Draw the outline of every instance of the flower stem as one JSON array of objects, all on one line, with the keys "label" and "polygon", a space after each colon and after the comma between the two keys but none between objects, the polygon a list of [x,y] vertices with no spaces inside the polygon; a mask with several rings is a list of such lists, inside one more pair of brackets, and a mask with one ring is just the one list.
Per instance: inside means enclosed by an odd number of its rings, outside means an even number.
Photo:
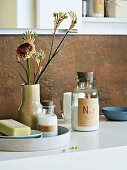
[{"label": "flower stem", "polygon": [[28,57],[27,60],[27,84],[30,84],[30,61]]},{"label": "flower stem", "polygon": [[37,84],[41,76],[46,69],[49,64],[50,63],[52,59],[49,59],[46,64],[45,66],[38,76],[34,83],[35,84]]},{"label": "flower stem", "polygon": [[[57,54],[58,50],[60,47],[62,43],[67,35],[69,31],[68,29],[66,33],[67,34],[65,34],[57,47],[54,52],[48,60],[45,66],[40,73],[34,83],[37,84],[41,76],[46,69],[49,64],[55,56]],[[51,47],[51,49],[52,49],[52,48]]]},{"label": "flower stem", "polygon": [[65,34],[57,47],[53,54],[51,58],[51,60],[54,58],[57,53],[57,52],[61,45],[67,35],[69,31],[68,29],[66,33],[67,34]]},{"label": "flower stem", "polygon": [[25,72],[27,72],[26,68],[24,66],[21,62],[19,62],[23,68]]},{"label": "flower stem", "polygon": [[[27,70],[21,62],[18,62],[22,67],[26,73],[26,77],[27,75]],[[24,81],[23,77],[21,77],[21,75],[18,71],[18,75],[19,74],[21,78],[25,83],[26,84],[27,84],[25,80]]]},{"label": "flower stem", "polygon": [[23,78],[19,72],[18,73],[20,77],[23,81],[26,85],[27,83],[24,78]]},{"label": "flower stem", "polygon": [[50,51],[49,58],[50,59],[52,52],[54,42],[56,30],[54,30],[52,41],[51,47]]}]

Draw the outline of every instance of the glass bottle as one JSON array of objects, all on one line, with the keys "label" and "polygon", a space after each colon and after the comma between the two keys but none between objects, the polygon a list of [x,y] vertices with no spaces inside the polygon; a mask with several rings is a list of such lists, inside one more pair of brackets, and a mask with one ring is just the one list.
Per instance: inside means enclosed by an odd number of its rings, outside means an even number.
[{"label": "glass bottle", "polygon": [[86,0],[82,0],[82,17],[85,17],[86,15],[86,11],[87,13],[86,8],[87,10],[86,5]]},{"label": "glass bottle", "polygon": [[88,16],[91,17],[104,17],[104,0],[88,0]]},{"label": "glass bottle", "polygon": [[38,129],[43,132],[43,137],[46,137],[57,136],[58,131],[57,124],[57,117],[54,113],[54,108],[53,101],[49,100],[44,100],[42,101],[43,109],[43,115],[42,113],[39,117],[38,124]]},{"label": "glass bottle", "polygon": [[97,90],[93,87],[93,72],[78,72],[77,75],[77,87],[74,91],[73,93],[72,108],[72,129],[78,131],[90,131],[97,130],[99,127],[99,107],[98,94]]},{"label": "glass bottle", "polygon": [[94,16],[97,17],[104,17],[104,0],[94,0]]}]

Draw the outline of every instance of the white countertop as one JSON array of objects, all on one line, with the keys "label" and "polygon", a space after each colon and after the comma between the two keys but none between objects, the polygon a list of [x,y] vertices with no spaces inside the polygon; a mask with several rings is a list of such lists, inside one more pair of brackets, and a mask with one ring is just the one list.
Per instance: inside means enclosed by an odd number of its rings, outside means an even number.
[{"label": "white countertop", "polygon": [[121,147],[117,147],[105,149],[101,149],[86,151],[70,153],[59,154],[53,155],[36,157],[20,159],[1,161],[0,162],[0,170],[42,170],[40,169],[49,170],[127,170],[127,146],[123,146]]},{"label": "white countertop", "polygon": [[[5,152],[1,151],[0,154],[0,161],[7,160],[17,159],[34,157],[43,156],[48,156],[56,154],[62,154],[63,149],[65,149],[65,153],[71,153],[75,151],[72,151],[69,148],[72,146],[77,146],[78,148],[78,150],[76,151],[74,152],[84,151],[99,149],[116,147],[123,146],[127,146],[127,121],[107,121],[105,117],[104,116],[100,116],[100,125],[99,130],[91,132],[81,132],[71,131],[71,140],[69,146],[63,147],[65,148],[60,148],[52,150],[47,151],[27,152]],[[68,123],[64,123],[60,122],[60,125],[65,126],[71,129],[71,125],[67,122]]]}]

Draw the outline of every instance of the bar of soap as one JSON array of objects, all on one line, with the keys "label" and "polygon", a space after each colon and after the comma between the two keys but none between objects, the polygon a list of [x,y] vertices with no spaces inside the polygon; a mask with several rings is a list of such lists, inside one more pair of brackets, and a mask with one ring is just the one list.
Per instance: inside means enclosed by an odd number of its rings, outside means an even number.
[{"label": "bar of soap", "polygon": [[25,136],[30,135],[31,129],[31,128],[27,126],[12,119],[7,119],[3,120],[0,120],[0,132],[8,136]]}]

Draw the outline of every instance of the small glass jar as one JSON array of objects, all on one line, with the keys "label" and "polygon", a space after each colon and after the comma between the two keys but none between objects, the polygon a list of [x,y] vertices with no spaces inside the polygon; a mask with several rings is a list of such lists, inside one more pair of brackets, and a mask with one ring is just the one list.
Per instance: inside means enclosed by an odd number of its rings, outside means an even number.
[{"label": "small glass jar", "polygon": [[72,129],[78,131],[90,131],[97,130],[99,127],[99,105],[98,94],[97,90],[93,86],[93,72],[78,72],[77,84],[77,88],[75,89],[73,93],[72,108]]},{"label": "small glass jar", "polygon": [[42,101],[43,109],[43,115],[42,113],[39,117],[38,124],[38,129],[43,132],[43,137],[46,137],[57,136],[58,132],[57,121],[57,117],[54,113],[54,108],[53,101],[48,100],[44,100]]}]

